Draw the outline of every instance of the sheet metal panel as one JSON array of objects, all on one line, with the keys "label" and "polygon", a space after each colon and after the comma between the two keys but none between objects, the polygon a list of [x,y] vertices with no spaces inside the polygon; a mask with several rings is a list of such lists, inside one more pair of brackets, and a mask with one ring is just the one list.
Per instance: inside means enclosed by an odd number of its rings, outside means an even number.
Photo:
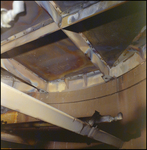
[{"label": "sheet metal panel", "polygon": [[15,48],[7,53],[9,57],[13,58],[12,57],[27,68],[29,69],[45,80],[49,81],[61,78],[68,74],[77,72],[77,74],[83,71],[85,73],[97,70],[97,68],[93,65],[89,59],[85,57],[85,56],[74,44],[61,30],[45,36],[39,39],[33,41],[22,46]]},{"label": "sheet metal panel", "polygon": [[126,49],[135,37],[146,23],[145,2],[128,2],[101,13],[97,15],[82,21],[78,23],[65,28],[66,30],[70,30],[78,33],[82,32],[84,35],[95,49],[97,51],[110,67],[111,67],[118,58],[122,52]]}]

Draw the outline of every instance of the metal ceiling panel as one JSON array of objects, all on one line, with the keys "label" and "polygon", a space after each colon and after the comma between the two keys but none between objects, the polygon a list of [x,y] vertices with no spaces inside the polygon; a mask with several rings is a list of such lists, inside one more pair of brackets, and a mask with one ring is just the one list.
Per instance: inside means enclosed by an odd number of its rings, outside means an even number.
[{"label": "metal ceiling panel", "polygon": [[58,31],[36,40],[19,47],[15,48],[7,53],[9,57],[13,58],[32,71],[45,80],[49,81],[57,79],[62,78],[66,75],[72,73],[77,74],[80,72],[88,73],[89,72],[97,70],[97,69],[91,62],[73,43],[61,30],[59,31]]},{"label": "metal ceiling panel", "polygon": [[130,15],[128,16],[117,20],[95,28],[88,31],[85,31],[84,34],[85,35],[96,50],[102,57],[107,63],[110,67],[112,67],[114,63],[118,58],[123,51],[127,48],[137,34],[145,24],[144,25],[142,21],[140,18],[140,13],[135,13],[137,14]]},{"label": "metal ceiling panel", "polygon": [[110,67],[112,67],[114,63],[125,49],[126,49],[135,37],[139,33],[143,26],[145,26],[146,22],[145,13],[145,2],[128,2],[116,7],[115,7],[111,9],[92,17],[73,25],[66,28],[64,29],[69,30],[75,32],[80,33],[82,32],[83,34],[91,44],[94,48],[97,51]]},{"label": "metal ceiling panel", "polygon": [[[18,15],[15,19],[14,23],[12,23],[12,28],[8,29],[2,28],[1,31],[1,41],[5,40],[6,39],[15,34],[27,29],[38,24],[43,21],[48,20],[48,23],[52,23],[53,21],[49,14],[44,10],[40,7],[39,7],[35,1],[25,1],[25,12],[22,13]],[[8,10],[12,9],[12,2],[14,1],[1,1],[1,8],[4,8]]]}]

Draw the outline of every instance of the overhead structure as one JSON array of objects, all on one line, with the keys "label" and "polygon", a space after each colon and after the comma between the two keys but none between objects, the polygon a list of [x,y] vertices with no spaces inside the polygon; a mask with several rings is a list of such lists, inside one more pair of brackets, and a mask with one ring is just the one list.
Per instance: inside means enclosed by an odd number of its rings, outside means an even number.
[{"label": "overhead structure", "polygon": [[[119,148],[122,146],[123,142],[118,138],[100,130],[96,127],[77,118],[80,117],[89,117],[89,113],[82,113],[80,109],[77,116],[68,115],[66,111],[72,114],[73,112],[78,110],[78,107],[72,111],[70,109],[73,102],[73,107],[82,105],[80,103],[91,99],[102,98],[106,96],[110,96],[120,91],[123,85],[119,86],[121,79],[127,73],[140,66],[144,66],[146,59],[146,1],[1,1],[1,80],[2,78],[1,87],[2,94],[1,106],[8,108],[3,111],[5,113],[10,109],[29,116],[33,118],[47,122],[71,131],[76,133]],[[101,118],[101,120],[118,120],[122,117],[121,113],[114,117]],[[118,109],[113,110],[119,114],[120,104],[121,102],[117,102]],[[91,100],[90,108],[96,104]],[[102,87],[98,91],[94,88],[98,86]],[[89,103],[84,103],[87,110]],[[4,138],[10,134],[3,134]],[[15,137],[21,141],[21,137]],[[139,78],[139,82],[144,81]],[[84,94],[85,90],[88,93]],[[56,108],[53,107],[56,103]]]}]

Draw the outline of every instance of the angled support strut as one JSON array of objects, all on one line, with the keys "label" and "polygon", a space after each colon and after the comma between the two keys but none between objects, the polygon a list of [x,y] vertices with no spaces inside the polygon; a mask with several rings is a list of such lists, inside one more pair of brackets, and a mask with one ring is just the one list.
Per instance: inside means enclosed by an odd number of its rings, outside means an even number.
[{"label": "angled support strut", "polygon": [[118,138],[107,133],[98,129],[99,128],[93,127],[89,124],[80,120],[65,113],[51,106],[32,97],[7,85],[5,83],[1,82],[1,105],[8,108],[12,109],[33,117],[55,125],[71,131],[81,135],[86,136],[93,139],[119,148],[123,145],[123,141]]}]

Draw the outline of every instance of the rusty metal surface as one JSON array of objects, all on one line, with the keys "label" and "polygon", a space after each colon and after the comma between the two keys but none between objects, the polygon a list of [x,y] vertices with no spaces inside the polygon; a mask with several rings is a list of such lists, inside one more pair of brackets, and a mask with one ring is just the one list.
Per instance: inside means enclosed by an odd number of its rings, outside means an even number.
[{"label": "rusty metal surface", "polygon": [[89,40],[92,45],[101,56],[107,63],[110,66],[112,66],[114,62],[119,56],[129,45],[137,34],[138,34],[142,27],[146,24],[145,9],[145,2],[128,2],[119,6],[106,11],[102,13],[85,20],[64,29],[71,30],[74,32],[82,32],[87,39]]},{"label": "rusty metal surface", "polygon": [[[25,13],[21,13],[15,20],[15,22],[12,28],[8,29],[1,29],[1,40],[4,40],[17,33],[27,29],[28,28],[37,24],[43,21],[50,19],[50,23],[54,22],[53,21],[49,14],[46,12],[33,1],[25,1],[25,9],[26,9]],[[12,2],[14,1],[1,1],[1,8],[5,8],[9,10],[12,9]]]},{"label": "rusty metal surface", "polygon": [[18,112],[12,111],[13,110],[9,111],[6,113],[1,114],[1,121],[4,121],[8,123],[8,124],[11,123],[17,123],[17,120]]},{"label": "rusty metal surface", "polygon": [[72,72],[76,72],[79,73],[83,68],[85,73],[97,70],[97,69],[85,56],[73,43],[62,31],[58,31],[54,33],[41,38],[31,42],[19,47],[15,48],[9,52],[7,53],[9,57],[12,57],[23,65],[27,68],[31,70],[39,76],[45,80],[49,81],[64,77],[66,75]]}]

